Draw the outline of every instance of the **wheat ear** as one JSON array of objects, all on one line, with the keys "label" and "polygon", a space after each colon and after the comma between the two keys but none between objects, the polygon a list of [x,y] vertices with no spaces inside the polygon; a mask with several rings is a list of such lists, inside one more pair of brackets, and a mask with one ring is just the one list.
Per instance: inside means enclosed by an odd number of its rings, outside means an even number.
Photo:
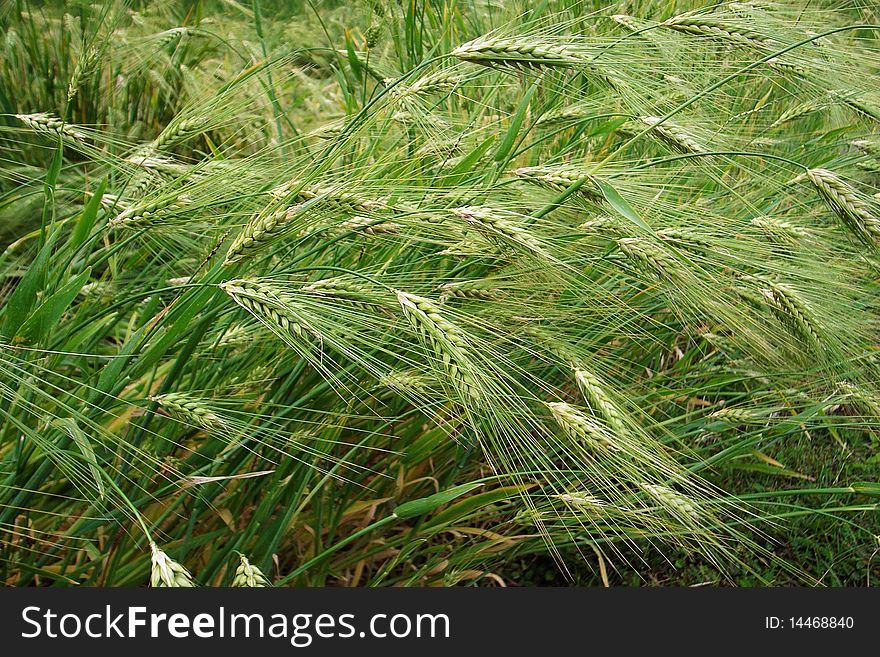
[{"label": "wheat ear", "polygon": [[449,210],[453,215],[491,234],[499,235],[528,249],[538,253],[545,254],[544,250],[540,243],[531,233],[514,222],[515,214],[507,214],[497,209],[475,206],[465,206]]},{"label": "wheat ear", "polygon": [[653,128],[653,131],[662,141],[681,153],[703,153],[708,151],[689,131],[677,124],[669,120],[663,121],[660,117],[652,116],[643,116],[639,118],[643,124]]},{"label": "wheat ear", "polygon": [[594,510],[600,509],[608,504],[602,500],[584,492],[576,492],[574,493],[566,493],[554,495],[553,497],[579,509]]},{"label": "wheat ear", "polygon": [[574,366],[573,369],[576,382],[585,400],[590,406],[594,413],[601,416],[614,431],[621,434],[626,431],[626,423],[623,414],[613,400],[609,397],[601,380],[588,370],[582,367]]},{"label": "wheat ear", "polygon": [[250,563],[244,555],[240,553],[240,563],[235,572],[231,586],[234,587],[245,587],[249,588],[262,587],[269,587],[269,581],[258,567]]},{"label": "wheat ear", "polygon": [[749,221],[750,223],[757,228],[768,238],[773,242],[785,244],[791,244],[801,239],[811,236],[808,230],[802,227],[783,220],[778,219],[768,216],[758,216]]},{"label": "wheat ear", "polygon": [[304,327],[301,319],[292,309],[289,301],[269,286],[256,282],[244,280],[234,280],[219,284],[220,288],[241,306],[276,330],[299,341],[307,341],[309,336]]},{"label": "wheat ear", "polygon": [[228,430],[226,424],[204,404],[202,400],[179,393],[169,393],[149,398],[156,402],[171,415],[186,422],[192,423],[208,431]]},{"label": "wheat ear", "polygon": [[676,491],[664,485],[650,484],[642,484],[642,488],[665,508],[675,517],[688,523],[701,520],[702,516],[701,510],[695,501]]},{"label": "wheat ear", "polygon": [[74,127],[66,123],[59,118],[47,113],[34,113],[32,114],[15,114],[15,117],[31,130],[48,136],[59,137],[63,139],[72,141],[81,146],[86,145],[86,136]]},{"label": "wheat ear", "polygon": [[768,45],[768,40],[766,36],[756,31],[731,25],[727,22],[715,20],[706,16],[694,16],[685,14],[670,18],[659,25],[672,30],[688,34],[713,38],[733,44],[762,48]]},{"label": "wheat ear", "polygon": [[639,268],[652,274],[661,280],[670,281],[675,281],[680,279],[682,275],[682,270],[678,262],[663,249],[654,243],[638,238],[623,238],[616,241],[623,253]]},{"label": "wheat ear", "polygon": [[130,206],[109,220],[108,228],[127,227],[137,227],[147,225],[153,226],[162,224],[182,210],[191,199],[185,196],[170,196],[151,202]]},{"label": "wheat ear", "polygon": [[440,361],[449,378],[467,397],[474,398],[480,397],[474,374],[474,367],[470,357],[468,344],[459,328],[450,322],[442,315],[438,306],[428,299],[398,290],[397,297],[404,314],[424,342]]},{"label": "wheat ear", "polygon": [[619,451],[620,447],[613,442],[608,431],[600,424],[590,417],[576,408],[564,402],[552,402],[547,405],[554,419],[570,438],[578,442],[599,450]]},{"label": "wheat ear", "polygon": [[783,323],[791,328],[794,333],[813,346],[819,351],[823,351],[823,344],[812,316],[812,311],[804,300],[786,285],[767,281],[768,287],[762,290],[762,294],[767,299],[772,310]]},{"label": "wheat ear", "polygon": [[464,61],[491,67],[530,68],[553,67],[571,67],[583,64],[584,60],[577,52],[563,45],[537,42],[533,39],[523,38],[501,38],[484,36],[459,46],[452,51],[452,56]]},{"label": "wheat ear", "polygon": [[555,190],[563,190],[577,183],[581,183],[577,193],[594,201],[601,201],[604,197],[599,188],[595,183],[592,175],[584,171],[565,165],[556,167],[547,167],[539,166],[518,168],[513,172],[516,176],[529,181],[541,184]]},{"label": "wheat ear", "polygon": [[151,554],[151,587],[194,587],[194,583],[190,574],[185,567],[169,558],[166,553],[158,548],[155,543],[150,542]]},{"label": "wheat ear", "polygon": [[863,199],[854,188],[842,180],[834,173],[825,169],[811,169],[806,172],[808,178],[822,197],[848,228],[864,241],[871,243],[880,243],[880,219],[877,215],[875,205]]}]

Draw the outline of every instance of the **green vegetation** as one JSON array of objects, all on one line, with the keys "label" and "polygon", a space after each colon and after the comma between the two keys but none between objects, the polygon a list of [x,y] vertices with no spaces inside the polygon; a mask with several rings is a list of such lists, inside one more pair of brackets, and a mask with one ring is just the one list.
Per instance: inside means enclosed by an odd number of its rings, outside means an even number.
[{"label": "green vegetation", "polygon": [[15,2],[0,9],[0,580],[12,586],[393,586],[566,584],[875,585],[880,575],[880,326],[880,12],[873,1],[841,0],[724,3],[447,0],[350,3],[211,0]]}]

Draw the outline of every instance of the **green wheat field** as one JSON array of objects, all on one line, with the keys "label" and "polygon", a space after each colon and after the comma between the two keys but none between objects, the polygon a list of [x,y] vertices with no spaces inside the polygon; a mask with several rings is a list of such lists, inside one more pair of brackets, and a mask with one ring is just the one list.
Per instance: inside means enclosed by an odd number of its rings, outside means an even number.
[{"label": "green wheat field", "polygon": [[876,586],[880,575],[880,7],[871,0],[700,2],[668,0],[376,0],[368,2],[239,0],[7,1],[0,4],[0,581],[9,586]]}]

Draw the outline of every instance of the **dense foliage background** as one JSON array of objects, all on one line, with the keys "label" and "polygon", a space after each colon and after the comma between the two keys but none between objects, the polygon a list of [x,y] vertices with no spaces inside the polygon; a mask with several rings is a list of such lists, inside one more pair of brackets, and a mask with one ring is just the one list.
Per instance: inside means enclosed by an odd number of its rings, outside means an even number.
[{"label": "dense foliage background", "polygon": [[0,576],[9,585],[301,585],[386,586],[575,584],[874,585],[880,575],[880,365],[877,351],[880,260],[880,12],[873,1],[841,0],[724,3],[447,0],[349,3],[209,0],[16,2],[0,6]]}]

